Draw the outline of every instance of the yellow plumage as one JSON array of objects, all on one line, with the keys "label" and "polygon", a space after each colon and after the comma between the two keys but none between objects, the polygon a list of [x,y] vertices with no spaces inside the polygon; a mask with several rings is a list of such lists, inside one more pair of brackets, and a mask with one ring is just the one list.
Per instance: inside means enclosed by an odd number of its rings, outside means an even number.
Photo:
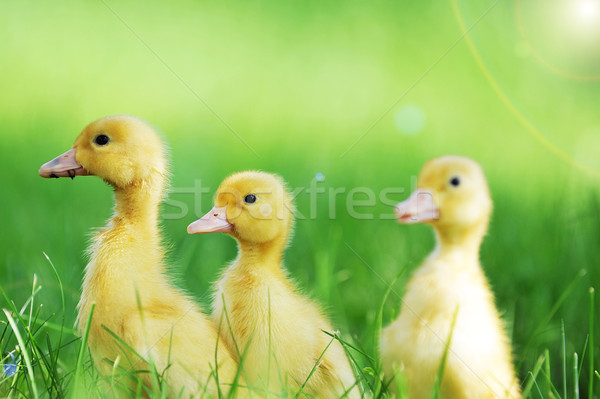
[{"label": "yellow plumage", "polygon": [[[242,172],[228,177],[218,189],[213,210],[203,218],[191,225],[188,231],[195,233],[222,231],[229,232],[239,243],[239,256],[223,273],[215,288],[215,300],[213,306],[213,320],[222,325],[223,335],[232,352],[243,358],[244,375],[251,386],[277,394],[291,390],[295,392],[304,384],[304,392],[320,398],[340,398],[346,390],[350,399],[360,396],[351,367],[339,342],[321,331],[333,332],[332,327],[317,305],[300,294],[283,269],[281,257],[291,232],[293,222],[291,198],[278,178],[270,174],[259,172]],[[315,366],[314,374],[308,378]]]},{"label": "yellow plumage", "polygon": [[[92,174],[100,177],[113,186],[115,193],[115,213],[105,228],[96,235],[89,251],[91,258],[85,272],[77,322],[81,333],[85,330],[91,307],[96,304],[89,331],[89,346],[96,366],[103,375],[151,369],[145,362],[153,362],[159,374],[163,373],[171,389],[169,397],[197,395],[204,391],[216,397],[218,389],[212,374],[218,368],[221,389],[226,392],[236,373],[237,367],[223,341],[219,338],[215,325],[202,313],[194,302],[169,283],[165,274],[164,256],[157,219],[159,206],[166,181],[167,169],[163,144],[152,128],[137,118],[126,116],[112,116],[93,122],[84,129],[68,153],[43,166],[39,173],[46,177],[67,176],[74,174]],[[145,360],[140,359],[109,334],[106,329],[114,333]],[[152,386],[149,373],[138,374],[148,387]],[[113,363],[118,359],[119,369],[113,371]],[[218,364],[215,364],[215,349],[217,345]],[[135,387],[135,382],[122,381]]]},{"label": "yellow plumage", "polygon": [[410,399],[430,398],[443,354],[450,336],[451,340],[441,386],[441,398],[450,399],[521,398],[520,387],[513,368],[510,345],[502,321],[494,304],[494,297],[479,263],[479,247],[487,228],[492,206],[485,178],[478,164],[471,160],[455,156],[446,156],[427,162],[419,177],[418,189],[411,197],[396,207],[400,223],[428,223],[435,229],[437,244],[436,248],[415,273],[409,282],[398,318],[381,333],[381,355],[385,373],[389,378],[398,370],[407,378]]}]

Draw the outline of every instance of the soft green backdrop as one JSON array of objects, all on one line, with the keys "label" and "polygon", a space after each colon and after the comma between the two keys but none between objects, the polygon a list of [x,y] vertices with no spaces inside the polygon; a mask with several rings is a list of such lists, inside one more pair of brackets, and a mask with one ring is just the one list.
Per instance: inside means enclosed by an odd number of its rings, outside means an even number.
[{"label": "soft green backdrop", "polygon": [[[58,285],[43,252],[53,259],[66,290],[66,325],[73,323],[89,233],[111,216],[111,189],[94,177],[50,181],[37,177],[38,166],[68,149],[81,129],[95,118],[114,113],[133,113],[156,125],[171,148],[172,191],[163,209],[165,216],[179,212],[175,201],[182,201],[190,210],[185,216],[162,222],[177,282],[208,306],[210,286],[222,265],[235,256],[235,243],[225,236],[187,236],[186,225],[211,207],[211,198],[219,182],[232,171],[260,169],[281,174],[292,188],[316,185],[325,189],[314,206],[305,190],[296,197],[300,214],[317,217],[297,221],[295,239],[287,251],[286,264],[296,281],[325,305],[345,336],[361,343],[373,334],[374,319],[388,284],[404,268],[411,272],[433,247],[432,234],[426,226],[402,226],[376,216],[391,210],[383,203],[357,210],[377,215],[371,220],[357,220],[346,213],[347,194],[353,187],[366,187],[377,193],[388,187],[403,187],[406,192],[391,197],[401,201],[413,187],[413,178],[427,159],[446,153],[466,155],[483,164],[496,204],[490,230],[482,249],[482,260],[511,334],[521,379],[525,379],[539,356],[549,349],[555,386],[562,393],[561,324],[564,320],[569,381],[573,351],[582,352],[588,333],[589,287],[600,288],[600,6],[596,0],[560,1],[457,1],[265,1],[87,1],[1,1],[0,8],[0,168],[3,175],[0,199],[0,284],[19,308],[29,296],[34,273],[43,287],[36,301],[44,303],[43,318],[60,325],[62,315]],[[401,299],[392,294],[386,304],[384,324],[396,313]],[[553,314],[551,309],[573,280],[576,285]],[[209,187],[209,193],[194,196],[195,184]],[[408,273],[398,281],[395,291],[401,295]],[[586,392],[588,373],[582,373],[582,395]],[[11,351],[12,340],[3,340],[3,352]],[[75,361],[67,356],[62,360],[66,369]],[[331,189],[346,189],[334,199]],[[325,179],[314,184],[317,172]]]}]

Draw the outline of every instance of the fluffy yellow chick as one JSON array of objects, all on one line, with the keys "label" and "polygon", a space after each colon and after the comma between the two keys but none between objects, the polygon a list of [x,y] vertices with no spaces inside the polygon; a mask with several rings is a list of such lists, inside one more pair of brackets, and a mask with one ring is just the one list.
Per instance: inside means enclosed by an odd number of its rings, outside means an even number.
[{"label": "fluffy yellow chick", "polygon": [[321,398],[340,398],[345,393],[352,399],[360,396],[352,370],[341,344],[322,331],[332,332],[332,327],[317,305],[299,293],[282,266],[282,255],[290,237],[293,225],[292,201],[281,180],[272,174],[252,171],[233,174],[220,185],[215,198],[215,207],[206,215],[188,227],[188,233],[226,232],[237,240],[240,254],[225,271],[217,283],[212,317],[216,323],[221,323],[224,337],[232,352],[237,354],[249,385],[274,394],[280,394],[292,390],[297,393],[302,385],[305,393]]},{"label": "fluffy yellow chick", "polygon": [[[391,377],[396,369],[402,371],[408,382],[410,399],[430,398],[448,339],[452,338],[441,385],[441,398],[453,399],[520,398],[520,387],[513,368],[511,350],[503,323],[494,304],[494,298],[479,262],[479,247],[487,229],[492,205],[485,177],[479,165],[470,159],[456,156],[445,156],[429,161],[424,167],[418,179],[418,189],[405,201],[397,205],[396,212],[400,223],[428,223],[434,228],[437,244],[435,250],[416,271],[409,282],[398,318],[381,333],[381,356],[386,375]],[[454,330],[452,325],[456,316]]]},{"label": "fluffy yellow chick", "polygon": [[[89,250],[92,259],[86,267],[77,321],[80,333],[85,331],[91,307],[95,302],[95,308],[89,329],[89,347],[96,366],[103,375],[118,374],[123,370],[113,369],[113,363],[133,375],[135,370],[150,370],[147,362],[154,363],[159,374],[163,373],[172,390],[169,396],[186,397],[204,392],[217,396],[218,390],[227,391],[237,372],[237,366],[224,343],[218,336],[217,328],[192,300],[170,284],[165,274],[164,255],[157,219],[167,175],[167,166],[164,147],[159,137],[148,124],[132,116],[110,116],[98,120],[85,127],[69,151],[42,166],[39,173],[43,177],[74,177],[78,175],[96,175],[115,188],[115,213],[105,228],[97,233]],[[110,335],[105,328],[111,331],[142,357],[143,361]],[[139,374],[146,385],[151,388],[150,373],[144,372]],[[217,368],[221,387],[217,387],[213,373]]]}]

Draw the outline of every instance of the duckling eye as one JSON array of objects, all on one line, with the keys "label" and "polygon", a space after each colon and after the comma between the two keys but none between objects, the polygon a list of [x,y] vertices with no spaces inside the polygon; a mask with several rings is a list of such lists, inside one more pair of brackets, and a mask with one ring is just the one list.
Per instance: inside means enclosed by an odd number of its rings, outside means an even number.
[{"label": "duckling eye", "polygon": [[244,202],[248,204],[252,204],[256,202],[256,196],[253,194],[249,194],[244,197]]},{"label": "duckling eye", "polygon": [[103,134],[99,134],[101,135],[96,136],[94,140],[94,143],[101,146],[106,145],[110,140],[108,136]]},{"label": "duckling eye", "polygon": [[460,181],[459,177],[453,177],[452,179],[451,177],[450,183],[451,185],[456,187],[460,185]]}]

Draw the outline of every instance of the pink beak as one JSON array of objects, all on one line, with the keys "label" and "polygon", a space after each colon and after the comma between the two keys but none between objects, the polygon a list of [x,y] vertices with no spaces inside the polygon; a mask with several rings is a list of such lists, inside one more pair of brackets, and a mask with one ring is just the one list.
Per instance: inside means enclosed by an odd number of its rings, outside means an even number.
[{"label": "pink beak", "polygon": [[434,194],[431,191],[418,189],[406,200],[396,205],[395,210],[397,216],[397,220],[401,223],[407,224],[411,224],[427,222],[439,219],[439,210],[435,204],[433,197]]},{"label": "pink beak", "polygon": [[72,179],[76,176],[90,175],[76,160],[76,149],[74,148],[46,163],[40,167],[39,171],[40,177],[48,178],[71,177]]},{"label": "pink beak", "polygon": [[189,234],[213,233],[218,232],[230,232],[234,226],[227,220],[226,212],[227,206],[219,207],[215,206],[205,215],[188,226],[187,230]]}]

